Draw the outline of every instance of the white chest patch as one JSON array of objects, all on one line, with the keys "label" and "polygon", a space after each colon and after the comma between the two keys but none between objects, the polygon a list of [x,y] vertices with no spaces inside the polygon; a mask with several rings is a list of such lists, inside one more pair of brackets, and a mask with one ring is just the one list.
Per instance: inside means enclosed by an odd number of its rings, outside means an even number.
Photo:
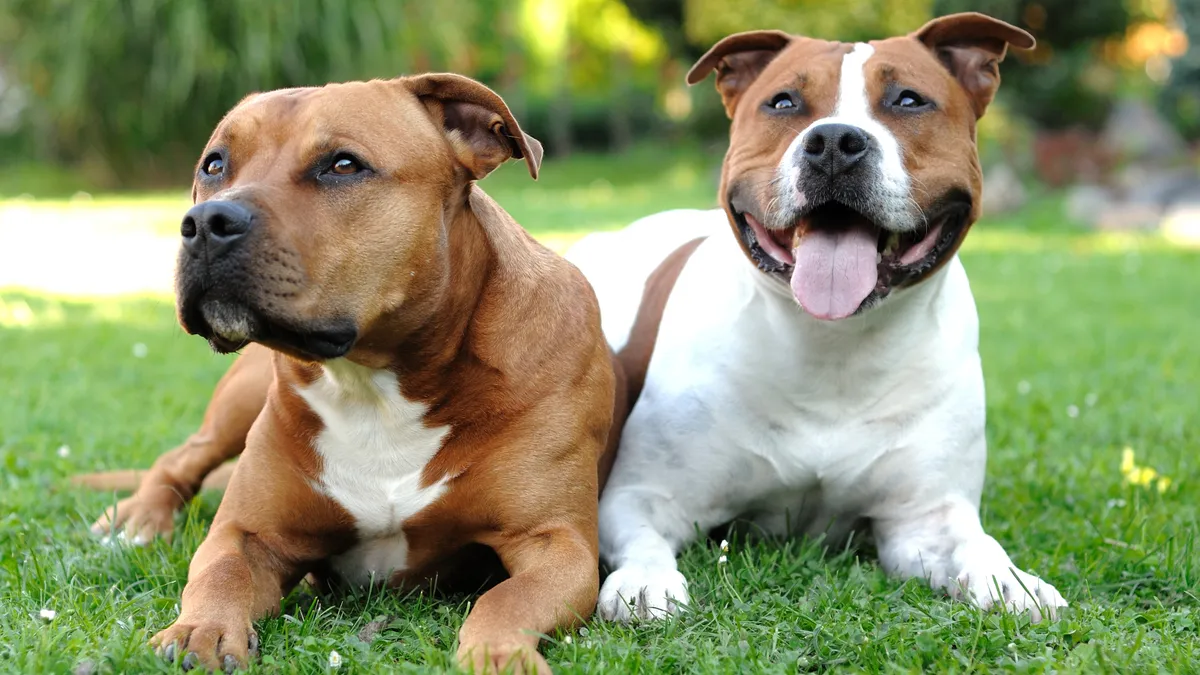
[{"label": "white chest patch", "polygon": [[314,442],[314,449],[322,457],[323,469],[317,487],[353,515],[361,541],[359,546],[334,560],[334,568],[348,580],[367,583],[373,577],[380,579],[406,568],[408,548],[403,529],[404,522],[437,500],[445,492],[448,475],[430,485],[421,487],[424,468],[440,449],[450,428],[425,426],[426,405],[403,398],[396,375],[386,370],[373,370],[340,359],[326,363],[322,377],[298,392],[325,425]]}]

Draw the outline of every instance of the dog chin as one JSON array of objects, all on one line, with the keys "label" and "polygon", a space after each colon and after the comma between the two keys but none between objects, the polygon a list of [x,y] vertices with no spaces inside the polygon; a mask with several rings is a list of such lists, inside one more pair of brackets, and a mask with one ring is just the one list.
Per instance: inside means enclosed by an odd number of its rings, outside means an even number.
[{"label": "dog chin", "polygon": [[314,363],[341,357],[349,353],[357,342],[358,332],[355,322],[349,318],[337,317],[329,319],[300,321],[268,316],[248,305],[225,299],[205,298],[195,303],[185,303],[180,310],[186,332],[205,338],[216,353],[226,354],[239,351],[252,341],[298,359]]},{"label": "dog chin", "polygon": [[218,353],[225,354],[238,351],[254,339],[259,323],[253,311],[244,305],[218,300],[206,300],[200,304],[200,315],[203,319],[204,327],[194,332],[207,339],[212,349]]}]

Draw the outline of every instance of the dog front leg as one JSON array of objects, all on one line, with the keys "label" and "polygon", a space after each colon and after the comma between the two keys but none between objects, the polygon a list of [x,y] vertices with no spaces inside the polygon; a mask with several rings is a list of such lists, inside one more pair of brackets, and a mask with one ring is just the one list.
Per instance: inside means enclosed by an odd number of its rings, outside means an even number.
[{"label": "dog front leg", "polygon": [[947,591],[954,598],[972,603],[986,610],[996,606],[1004,606],[1013,611],[1030,613],[1033,621],[1039,621],[1045,616],[1053,617],[1057,608],[1068,605],[1055,587],[1035,576],[1018,569],[998,542],[983,530],[976,507],[963,498],[950,497],[933,509],[911,517],[876,519],[873,524],[881,563],[888,572],[904,578],[917,577],[926,579],[934,588]]},{"label": "dog front leg", "polygon": [[676,556],[679,549],[693,538],[695,532],[692,523],[680,509],[678,501],[664,497],[660,491],[638,487],[610,486],[603,495],[600,504],[600,540],[602,554],[606,562],[614,568],[605,581],[599,596],[598,614],[605,620],[628,623],[636,619],[644,620],[662,618],[677,612],[689,602],[687,581],[678,570]]},{"label": "dog front leg", "polygon": [[[218,382],[200,428],[182,445],[161,455],[141,478],[136,492],[108,509],[91,527],[94,534],[118,533],[134,544],[146,544],[157,535],[169,539],[173,531],[175,512],[190,501],[203,485],[227,482],[231,469],[216,471],[222,464],[242,452],[249,430],[265,404],[267,393],[273,379],[272,354],[267,348],[251,344]],[[82,477],[79,482],[105,488],[102,476]]]},{"label": "dog front leg", "polygon": [[180,658],[185,669],[198,666],[228,672],[247,664],[258,648],[258,639],[253,627],[253,621],[278,611],[281,598],[302,573],[275,550],[270,538],[249,532],[234,523],[217,523],[197,551],[189,568],[188,582],[183,592],[180,615],[174,623],[151,639],[151,644],[162,657],[171,663]]},{"label": "dog front leg", "polygon": [[560,628],[570,629],[586,620],[594,610],[598,586],[598,561],[595,547],[580,530],[569,526],[529,533],[494,547],[511,576],[480,597],[460,630],[458,656],[461,666],[477,673],[505,671],[510,668],[517,673],[549,673],[551,669],[537,650],[541,636]]}]

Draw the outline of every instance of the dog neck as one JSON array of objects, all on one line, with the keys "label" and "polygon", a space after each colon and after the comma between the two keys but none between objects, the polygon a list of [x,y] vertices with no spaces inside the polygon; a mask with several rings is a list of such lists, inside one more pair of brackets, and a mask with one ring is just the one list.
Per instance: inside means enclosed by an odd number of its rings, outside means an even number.
[{"label": "dog neck", "polygon": [[349,360],[371,368],[392,370],[406,380],[418,373],[427,374],[443,371],[459,360],[468,358],[470,325],[483,296],[487,280],[494,267],[496,253],[486,233],[484,220],[492,214],[478,212],[470,198],[448,204],[443,217],[443,234],[436,249],[428,254],[428,268],[423,271],[423,283],[401,305],[386,312],[366,327]]}]

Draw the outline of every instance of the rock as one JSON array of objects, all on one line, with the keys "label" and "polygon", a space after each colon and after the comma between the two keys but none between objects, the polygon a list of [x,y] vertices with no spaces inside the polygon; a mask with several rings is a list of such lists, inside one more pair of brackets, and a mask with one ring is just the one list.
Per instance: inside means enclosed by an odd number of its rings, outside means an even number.
[{"label": "rock", "polygon": [[1194,226],[1178,224],[1193,217],[1189,215],[1200,209],[1200,176],[1192,169],[1164,169],[1140,163],[1126,168],[1116,178],[1113,187],[1107,189],[1096,185],[1079,185],[1067,193],[1066,210],[1068,217],[1090,227],[1105,230],[1151,230],[1169,225],[1183,232]]},{"label": "rock", "polygon": [[1133,161],[1150,159],[1161,161],[1177,158],[1186,150],[1187,145],[1180,135],[1155,109],[1145,102],[1133,99],[1116,102],[1100,137],[1104,145],[1116,152],[1122,160]]},{"label": "rock", "polygon": [[1000,163],[992,166],[984,171],[983,184],[983,197],[982,208],[984,214],[993,215],[1014,211],[1022,207],[1027,201],[1025,189],[1016,171],[1006,163]]},{"label": "rock", "polygon": [[1065,208],[1068,219],[1089,227],[1095,227],[1109,207],[1112,197],[1106,189],[1097,185],[1087,184],[1082,184],[1071,188],[1067,192]]},{"label": "rock", "polygon": [[1125,202],[1108,203],[1094,224],[1095,228],[1101,230],[1141,230],[1145,231],[1157,229],[1161,221],[1163,212],[1160,206]]},{"label": "rock", "polygon": [[362,628],[358,635],[359,640],[368,644],[374,641],[380,632],[386,629],[393,618],[385,616],[385,617],[371,621]]}]

